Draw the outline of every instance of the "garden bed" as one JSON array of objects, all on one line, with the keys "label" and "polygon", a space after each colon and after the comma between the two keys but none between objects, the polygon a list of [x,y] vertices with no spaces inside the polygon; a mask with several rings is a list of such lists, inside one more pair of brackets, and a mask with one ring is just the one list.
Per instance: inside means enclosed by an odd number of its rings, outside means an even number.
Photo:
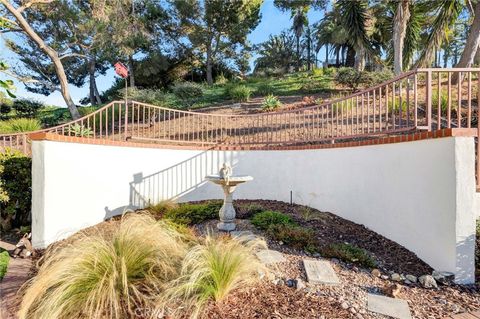
[{"label": "garden bed", "polygon": [[[408,250],[361,225],[356,224],[329,213],[316,210],[305,206],[269,200],[236,200],[234,204],[237,211],[237,229],[249,231],[265,239],[269,249],[280,251],[287,260],[268,267],[271,271],[257,283],[239,286],[220,301],[209,300],[202,311],[201,318],[387,318],[367,311],[367,293],[384,293],[385,289],[393,284],[392,274],[420,276],[431,273],[432,269]],[[479,285],[464,286],[442,285],[437,289],[425,289],[419,284],[402,281],[398,297],[407,301],[414,318],[439,318],[456,313],[480,309]],[[221,205],[221,201],[203,201],[177,205],[166,202],[147,209],[156,219],[166,220],[183,232],[192,232],[201,239],[207,234],[216,235],[217,212]],[[306,259],[320,260],[325,259],[330,261],[341,282],[338,286],[308,284],[302,261]],[[117,228],[122,218],[116,217],[110,220],[90,228],[61,242],[52,245],[46,250],[52,250],[73,243],[81,236],[87,237],[101,233],[111,235]],[[295,287],[291,282],[302,282],[302,287]],[[378,269],[380,274],[372,275],[372,269]],[[271,228],[272,224],[278,224],[273,233]],[[134,318],[145,318],[140,315]]]}]

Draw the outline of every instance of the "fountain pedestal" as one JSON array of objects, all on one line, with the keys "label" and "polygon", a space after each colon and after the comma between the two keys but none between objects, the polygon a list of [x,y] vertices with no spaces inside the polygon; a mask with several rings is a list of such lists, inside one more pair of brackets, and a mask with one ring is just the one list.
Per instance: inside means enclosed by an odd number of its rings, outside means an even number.
[{"label": "fountain pedestal", "polygon": [[[206,176],[206,180],[221,186],[223,190],[224,194],[224,201],[222,206],[219,212],[220,221],[217,225],[217,228],[222,231],[232,231],[236,229],[235,220],[236,212],[233,206],[233,194],[236,188],[236,186],[242,183],[253,180],[253,177],[249,176],[232,176],[228,174],[222,174],[218,175],[210,175]],[[231,174],[231,168],[230,171]]]}]

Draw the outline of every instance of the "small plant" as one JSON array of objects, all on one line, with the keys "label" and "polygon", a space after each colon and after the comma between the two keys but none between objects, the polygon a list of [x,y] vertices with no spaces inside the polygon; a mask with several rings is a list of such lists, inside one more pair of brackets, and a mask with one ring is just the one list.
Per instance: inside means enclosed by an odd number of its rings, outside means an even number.
[{"label": "small plant", "polygon": [[189,99],[196,98],[203,96],[203,90],[201,86],[199,84],[191,82],[178,82],[173,85],[172,90],[175,96],[176,96],[181,99],[185,100]]},{"label": "small plant", "polygon": [[168,211],[178,208],[178,204],[175,202],[171,200],[164,200],[154,205],[150,205],[144,209],[146,210],[154,215],[158,215],[161,216],[165,214]]},{"label": "small plant", "polygon": [[244,85],[230,85],[232,86],[228,86],[226,92],[228,97],[237,102],[246,102],[249,100],[252,93],[252,90],[248,87]]},{"label": "small plant", "polygon": [[8,251],[4,250],[0,248],[0,281],[2,280],[6,273],[8,266],[10,257]]},{"label": "small plant", "polygon": [[258,86],[256,90],[256,94],[262,96],[264,96],[269,95],[274,93],[274,88],[270,83],[266,82],[261,82]]},{"label": "small plant", "polygon": [[296,225],[296,224],[291,217],[282,213],[274,211],[264,211],[254,215],[251,221],[253,225],[260,229],[265,230],[274,225]]},{"label": "small plant", "polygon": [[297,249],[301,249],[311,253],[317,252],[318,248],[318,244],[315,235],[314,231],[312,229],[298,226],[287,225],[281,224],[276,224],[278,225],[273,225],[268,228],[267,233],[269,236],[278,241],[281,241],[287,245]]},{"label": "small plant", "polygon": [[331,244],[322,250],[322,254],[326,257],[333,258],[337,258],[343,260],[347,262],[357,263],[366,267],[371,268],[375,268],[376,264],[375,260],[367,253],[367,251],[351,244],[347,243],[338,243],[336,244]]},{"label": "small plant", "polygon": [[187,249],[181,235],[146,215],[136,214],[126,214],[111,232],[90,234],[84,233],[77,234],[73,242],[47,251],[37,275],[27,285],[18,315],[19,319],[34,318],[132,318],[137,307],[155,307],[152,298],[159,294],[167,283],[177,278]]},{"label": "small plant", "polygon": [[243,205],[238,208],[237,213],[238,218],[242,218],[245,219],[250,218],[256,214],[260,213],[265,211],[265,208],[263,206],[256,204],[250,204],[246,205]]},{"label": "small plant", "polygon": [[177,224],[184,225],[193,225],[209,220],[214,219],[218,217],[218,213],[222,205],[221,201],[211,201],[206,203],[200,204],[193,204],[189,203],[185,204],[182,204],[175,208],[168,210],[164,213],[164,218],[173,222]]},{"label": "small plant", "polygon": [[42,128],[40,123],[37,119],[23,118],[17,118],[4,121],[0,121],[0,133],[3,134],[9,133],[28,132],[39,130]]},{"label": "small plant", "polygon": [[190,313],[191,319],[199,316],[207,302],[211,300],[218,302],[223,300],[232,290],[255,282],[259,280],[258,271],[262,266],[254,254],[256,249],[266,247],[264,242],[258,241],[251,241],[248,245],[244,245],[238,241],[227,237],[218,238],[208,235],[204,241],[192,247],[187,253],[182,265],[181,276],[169,285],[161,302],[164,308],[176,305],[174,312],[174,317],[183,317],[177,312]]},{"label": "small plant", "polygon": [[225,77],[223,73],[219,73],[221,74],[217,76],[215,80],[215,85],[222,86],[227,84],[228,82],[228,78]]},{"label": "small plant", "polygon": [[[448,110],[448,92],[444,91],[446,90],[440,91],[440,100],[439,98],[438,89],[434,89],[432,92],[432,109],[437,112],[438,108],[439,100],[440,102],[440,106],[442,115],[443,114],[447,114]],[[457,107],[458,101],[452,101],[451,105],[451,109],[452,111],[457,109]]]},{"label": "small plant", "polygon": [[269,95],[265,97],[263,102],[262,105],[262,109],[265,111],[272,111],[280,107],[282,104],[278,98],[278,97],[275,96],[271,94],[269,94]]},{"label": "small plant", "polygon": [[81,137],[89,137],[93,135],[93,131],[89,128],[84,126],[77,123],[73,125],[70,125],[68,128],[68,134],[72,136]]}]

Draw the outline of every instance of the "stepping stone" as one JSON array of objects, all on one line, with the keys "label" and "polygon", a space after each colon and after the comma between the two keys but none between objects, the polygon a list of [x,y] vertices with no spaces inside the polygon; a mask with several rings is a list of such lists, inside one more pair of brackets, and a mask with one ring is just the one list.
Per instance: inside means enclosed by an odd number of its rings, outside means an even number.
[{"label": "stepping stone", "polygon": [[321,284],[336,285],[340,284],[340,281],[329,261],[325,260],[308,260],[304,259],[303,262],[307,277],[308,282],[315,284]]},{"label": "stepping stone", "polygon": [[256,255],[260,260],[263,264],[267,265],[270,264],[282,262],[286,261],[286,258],[279,252],[274,250],[264,249],[257,252]]},{"label": "stepping stone", "polygon": [[384,296],[372,294],[367,294],[368,300],[367,310],[389,316],[394,318],[403,319],[412,319],[408,304],[406,300],[392,298]]},{"label": "stepping stone", "polygon": [[233,231],[229,233],[233,239],[237,239],[241,241],[242,242],[247,243],[254,240],[261,239],[260,237],[254,234],[250,231]]}]

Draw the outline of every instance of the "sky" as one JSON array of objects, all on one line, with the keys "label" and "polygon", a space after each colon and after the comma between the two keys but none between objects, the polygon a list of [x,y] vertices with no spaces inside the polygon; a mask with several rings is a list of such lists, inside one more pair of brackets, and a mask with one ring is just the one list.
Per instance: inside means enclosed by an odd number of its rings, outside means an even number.
[{"label": "sky", "polygon": [[[265,0],[261,9],[262,19],[258,26],[249,34],[248,39],[252,44],[256,44],[266,41],[270,35],[278,34],[285,29],[290,28],[292,23],[289,12],[282,12],[273,6],[273,0]],[[27,91],[22,83],[15,81],[16,90],[15,93],[17,97],[31,98],[42,102],[49,105],[55,105],[65,107],[65,103],[59,91],[57,91],[47,96],[32,93]],[[100,92],[104,91],[110,87],[116,75],[115,74],[112,66],[105,75],[101,75],[97,76],[97,85]],[[0,39],[0,57],[7,62],[10,66],[14,67],[19,64],[18,59],[15,54],[8,50],[5,46],[3,39]],[[70,85],[71,94],[73,99],[76,103],[81,99],[88,95],[88,82],[81,88]],[[317,22],[323,17],[323,12],[310,9],[308,16],[310,25]],[[324,56],[323,50],[321,50],[318,56]],[[0,74],[0,79],[7,79],[4,75]]]}]

